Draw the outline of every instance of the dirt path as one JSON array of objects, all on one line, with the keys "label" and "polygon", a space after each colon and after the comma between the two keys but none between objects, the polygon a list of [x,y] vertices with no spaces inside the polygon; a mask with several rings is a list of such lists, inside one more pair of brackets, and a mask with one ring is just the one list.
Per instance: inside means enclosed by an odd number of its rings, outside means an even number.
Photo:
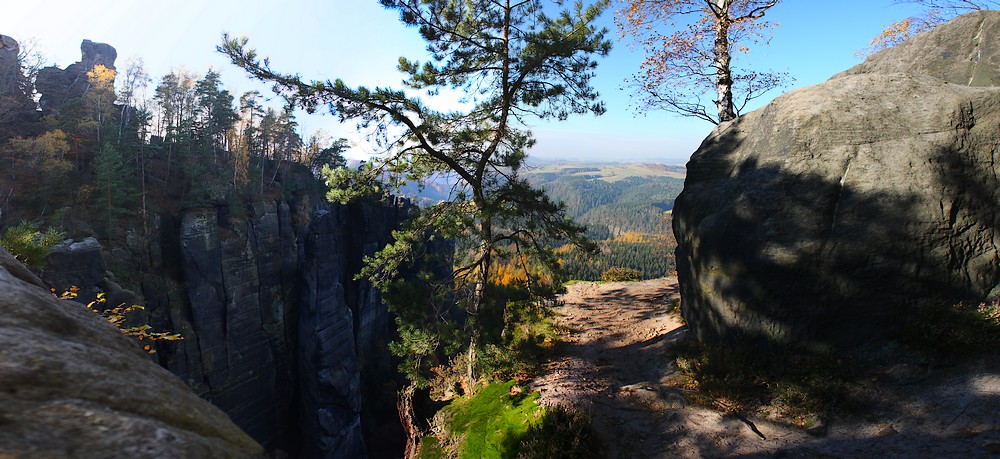
[{"label": "dirt path", "polygon": [[907,397],[886,402],[886,408],[863,420],[832,422],[824,436],[813,437],[801,430],[759,419],[742,420],[688,404],[683,394],[671,387],[670,377],[674,372],[670,347],[686,334],[678,314],[667,312],[670,304],[680,299],[675,278],[630,283],[579,283],[569,286],[556,320],[569,331],[559,351],[546,366],[544,375],[532,384],[532,389],[540,392],[542,404],[578,407],[591,413],[595,429],[605,441],[608,458],[795,457],[865,458],[870,457],[1000,457],[1000,372],[971,368],[952,372],[952,376],[906,389]]}]

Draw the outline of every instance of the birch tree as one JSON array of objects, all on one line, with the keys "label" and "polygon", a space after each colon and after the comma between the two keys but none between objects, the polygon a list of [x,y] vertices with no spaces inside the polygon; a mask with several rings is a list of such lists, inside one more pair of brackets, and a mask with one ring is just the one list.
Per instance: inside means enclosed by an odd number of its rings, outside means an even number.
[{"label": "birch tree", "polygon": [[[630,37],[646,54],[640,70],[629,82],[638,92],[642,109],[660,109],[705,120],[716,124],[735,119],[750,101],[783,84],[789,77],[784,73],[754,71],[734,64],[734,55],[747,54],[752,45],[766,45],[770,39],[769,30],[776,25],[764,19],[765,13],[778,4],[779,0],[623,0],[615,16],[623,38]],[[714,97],[710,106],[704,102],[707,97]]]}]

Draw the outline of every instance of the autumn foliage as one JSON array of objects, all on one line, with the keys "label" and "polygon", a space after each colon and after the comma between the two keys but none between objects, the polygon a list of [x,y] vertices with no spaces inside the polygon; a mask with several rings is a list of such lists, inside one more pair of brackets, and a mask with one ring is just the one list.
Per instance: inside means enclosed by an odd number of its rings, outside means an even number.
[{"label": "autumn foliage", "polygon": [[[129,325],[130,313],[146,309],[141,305],[126,306],[122,304],[114,307],[107,307],[107,296],[102,292],[97,294],[96,299],[85,306],[93,312],[99,314],[127,336],[135,338],[143,346],[143,350],[149,354],[156,354],[152,343],[156,341],[175,341],[184,339],[179,333],[161,332],[152,331],[151,325],[143,324],[137,326]],[[79,289],[75,286],[58,295],[52,290],[53,295],[60,299],[69,300],[77,298]]]},{"label": "autumn foliage", "polygon": [[[734,64],[733,55],[748,54],[751,46],[768,44],[770,37],[769,31],[776,25],[764,19],[765,12],[777,4],[779,0],[624,0],[615,17],[623,37],[633,37],[636,46],[644,50],[646,56],[640,70],[629,82],[637,90],[642,109],[661,109],[718,123],[736,118],[749,101],[782,84],[789,77],[784,73],[751,70],[746,64]],[[707,97],[714,97],[712,110],[705,102]]]},{"label": "autumn foliage", "polygon": [[914,4],[924,6],[924,10],[920,15],[911,16],[889,25],[878,35],[871,40],[869,48],[858,51],[857,56],[865,58],[876,52],[890,48],[915,35],[932,29],[959,14],[967,12],[1000,7],[1000,2],[992,0],[897,0],[897,4]]}]

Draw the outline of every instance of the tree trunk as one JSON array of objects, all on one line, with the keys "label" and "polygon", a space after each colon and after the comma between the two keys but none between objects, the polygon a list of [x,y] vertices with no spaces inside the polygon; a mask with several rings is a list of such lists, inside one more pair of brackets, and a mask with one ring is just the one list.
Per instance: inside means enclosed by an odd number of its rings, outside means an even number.
[{"label": "tree trunk", "polygon": [[404,459],[411,459],[416,457],[418,451],[420,432],[419,428],[416,423],[416,418],[413,406],[413,399],[416,387],[412,384],[397,392],[397,412],[406,437],[406,444],[404,454]]},{"label": "tree trunk", "polygon": [[733,80],[730,66],[731,62],[729,32],[732,21],[729,12],[731,5],[731,0],[716,0],[718,11],[716,19],[716,38],[713,52],[715,57],[717,96],[716,105],[717,105],[719,122],[729,121],[736,118],[732,97],[732,90]]},{"label": "tree trunk", "polygon": [[470,316],[473,321],[472,325],[467,370],[468,389],[470,394],[474,391],[475,375],[475,360],[476,356],[475,349],[478,343],[480,325],[476,323],[483,310],[489,305],[488,290],[489,275],[492,264],[492,220],[480,206],[481,224],[481,245],[480,249],[482,256],[473,299],[473,303],[470,308]]}]

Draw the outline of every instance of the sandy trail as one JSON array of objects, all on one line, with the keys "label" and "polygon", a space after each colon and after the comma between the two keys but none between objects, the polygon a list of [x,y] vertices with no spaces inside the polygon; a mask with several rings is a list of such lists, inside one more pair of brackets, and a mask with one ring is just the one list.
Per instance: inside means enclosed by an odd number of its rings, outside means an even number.
[{"label": "sandy trail", "polygon": [[865,419],[831,422],[824,436],[814,437],[796,428],[760,419],[749,419],[757,433],[742,419],[691,405],[669,381],[674,371],[671,348],[686,332],[677,313],[668,313],[669,305],[679,299],[676,278],[629,283],[577,283],[569,286],[555,320],[569,331],[557,353],[547,362],[542,376],[532,384],[532,389],[540,392],[542,404],[578,407],[591,413],[595,429],[604,441],[608,458],[797,457],[865,458],[870,457],[1000,457],[1000,372],[966,367],[924,385],[915,385],[890,396],[885,406]]}]

